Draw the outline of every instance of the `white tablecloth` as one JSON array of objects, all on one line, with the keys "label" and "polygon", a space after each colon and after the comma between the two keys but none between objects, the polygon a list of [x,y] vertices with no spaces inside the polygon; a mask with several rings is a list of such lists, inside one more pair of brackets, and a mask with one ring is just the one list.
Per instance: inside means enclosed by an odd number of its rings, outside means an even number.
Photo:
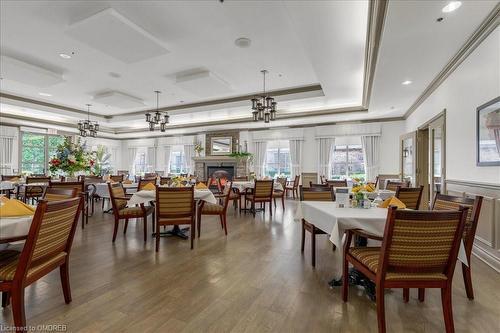
[{"label": "white tablecloth", "polygon": [[[382,200],[385,200],[390,197],[395,196],[395,191],[385,190],[379,190],[379,194]],[[368,198],[372,200],[376,198],[377,194],[377,192],[363,192],[366,193]]]},{"label": "white tablecloth", "polygon": [[[334,253],[335,259],[335,266],[334,277],[339,279],[342,275],[342,261],[343,251],[342,247],[345,230],[358,228],[379,236],[383,236],[387,217],[387,208],[372,208],[368,209],[356,208],[337,208],[335,202],[330,202],[304,201],[300,203],[302,216],[305,220],[326,232],[330,234],[330,241],[338,247]],[[467,265],[468,263],[463,243],[461,242],[459,254],[459,260]]]},{"label": "white tablecloth", "polygon": [[31,224],[33,216],[23,216],[19,217],[6,218],[4,217],[0,218],[0,239],[16,237],[26,235],[28,234]]},{"label": "white tablecloth", "polygon": [[[103,198],[108,198],[110,197],[109,193],[108,184],[106,183],[95,183],[96,189],[95,195],[98,195]],[[134,184],[123,184],[123,188],[126,189],[127,194],[128,193],[132,193],[137,191],[137,183],[132,183]]]},{"label": "white tablecloth", "polygon": [[[131,206],[147,203],[151,201],[156,201],[156,191],[141,190],[133,194],[131,198],[128,202],[127,206]],[[194,200],[202,200],[214,204],[218,203],[214,195],[210,190],[206,189],[194,189]]]},{"label": "white tablecloth", "polygon": [[[245,191],[246,188],[254,188],[255,182],[251,181],[234,181],[232,184],[233,188],[236,188],[241,192]],[[274,190],[281,191],[283,191],[283,187],[281,184],[281,183],[275,181],[273,184],[273,186]]]},{"label": "white tablecloth", "polygon": [[15,187],[15,183],[14,183],[10,181],[1,181],[0,184],[0,190],[13,190]]}]

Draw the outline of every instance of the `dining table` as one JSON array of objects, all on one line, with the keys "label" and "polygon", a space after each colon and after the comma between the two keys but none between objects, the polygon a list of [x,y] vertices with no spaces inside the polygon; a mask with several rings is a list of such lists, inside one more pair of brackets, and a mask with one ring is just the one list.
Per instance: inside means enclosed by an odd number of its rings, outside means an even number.
[{"label": "dining table", "polygon": [[[338,207],[337,203],[332,201],[327,202],[317,201],[301,201],[297,213],[303,219],[329,234],[329,240],[338,248],[334,253],[334,262],[333,279],[330,284],[331,286],[339,285],[342,277],[343,253],[344,232],[349,229],[362,229],[368,233],[383,237],[387,218],[387,208],[372,207],[370,208],[342,208]],[[468,266],[469,265],[463,242],[461,242],[458,257],[461,262]]]},{"label": "dining table", "polygon": [[25,216],[5,217],[0,217],[0,244],[10,243],[16,241],[26,238],[30,228],[33,217],[33,215],[29,215]]},{"label": "dining table", "polygon": [[[109,191],[108,184],[107,182],[104,182],[100,183],[96,183],[92,184],[94,185],[96,189],[94,195],[98,196],[102,198],[106,198],[109,199],[110,197]],[[138,184],[136,183],[126,184],[122,183],[123,188],[125,189],[127,193],[132,193],[137,191]]]},{"label": "dining table", "polygon": [[[253,189],[255,185],[255,181],[233,181],[232,183],[232,187],[237,189],[241,192],[243,192],[248,188]],[[274,181],[273,186],[274,190],[277,191],[282,191],[284,190],[282,184],[276,181]]]}]

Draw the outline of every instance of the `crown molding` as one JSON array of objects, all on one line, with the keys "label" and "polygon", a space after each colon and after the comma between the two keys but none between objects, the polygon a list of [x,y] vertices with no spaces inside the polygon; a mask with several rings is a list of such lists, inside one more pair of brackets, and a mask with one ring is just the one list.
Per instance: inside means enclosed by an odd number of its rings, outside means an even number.
[{"label": "crown molding", "polygon": [[498,3],[485,19],[469,38],[466,41],[459,50],[430,83],[423,92],[409,108],[404,115],[404,119],[407,119],[431,94],[444,82],[447,77],[453,73],[456,69],[499,25],[500,21],[500,3]]},{"label": "crown molding", "polygon": [[368,108],[371,96],[375,72],[376,65],[382,37],[388,5],[388,0],[370,0],[369,7],[366,42],[363,90],[362,105],[366,108]]}]

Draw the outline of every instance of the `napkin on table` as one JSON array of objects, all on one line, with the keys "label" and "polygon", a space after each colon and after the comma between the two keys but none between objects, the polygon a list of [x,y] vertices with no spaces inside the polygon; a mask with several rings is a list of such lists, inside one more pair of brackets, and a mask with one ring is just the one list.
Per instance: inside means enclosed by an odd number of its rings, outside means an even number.
[{"label": "napkin on table", "polygon": [[393,196],[384,201],[378,206],[381,208],[387,208],[390,206],[395,206],[399,209],[405,209],[406,207],[406,205],[397,198]]},{"label": "napkin on table", "polygon": [[28,205],[16,199],[10,199],[3,202],[3,204],[0,208],[0,217],[10,217],[21,216],[34,215],[35,208]]},{"label": "napkin on table", "polygon": [[142,189],[143,190],[153,191],[157,189],[156,188],[154,184],[150,183],[146,184]]},{"label": "napkin on table", "polygon": [[133,182],[131,180],[127,179],[122,182],[124,184],[132,184]]},{"label": "napkin on table", "polygon": [[195,185],[195,189],[206,189],[208,188],[205,184],[200,182],[201,183],[199,183]]}]

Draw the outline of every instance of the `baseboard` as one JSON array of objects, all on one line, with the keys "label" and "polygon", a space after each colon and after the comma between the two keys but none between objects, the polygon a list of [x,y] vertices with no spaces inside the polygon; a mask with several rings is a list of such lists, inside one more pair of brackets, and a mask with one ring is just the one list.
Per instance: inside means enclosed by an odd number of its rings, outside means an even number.
[{"label": "baseboard", "polygon": [[482,246],[481,242],[477,242],[477,238],[472,250],[472,254],[492,268],[500,274],[500,252],[487,246]]}]

